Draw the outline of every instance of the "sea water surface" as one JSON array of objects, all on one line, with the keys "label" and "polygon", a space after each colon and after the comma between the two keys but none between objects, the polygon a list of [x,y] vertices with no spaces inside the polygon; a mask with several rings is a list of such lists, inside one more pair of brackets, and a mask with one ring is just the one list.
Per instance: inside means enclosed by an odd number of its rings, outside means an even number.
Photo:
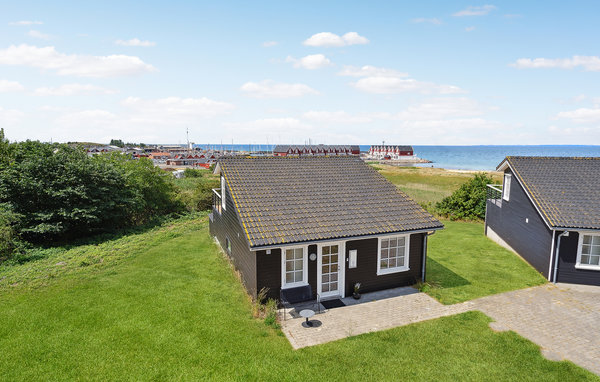
[{"label": "sea water surface", "polygon": [[[566,156],[589,157],[600,157],[600,145],[505,145],[455,146],[429,146],[413,145],[414,152],[417,157],[429,160],[434,163],[422,164],[418,166],[431,166],[439,168],[467,170],[495,170],[498,164],[507,156]],[[275,145],[259,144],[237,144],[209,145],[197,144],[197,148],[209,148],[229,150],[260,151],[271,151]],[[369,150],[370,145],[360,145],[360,149],[365,152]]]}]

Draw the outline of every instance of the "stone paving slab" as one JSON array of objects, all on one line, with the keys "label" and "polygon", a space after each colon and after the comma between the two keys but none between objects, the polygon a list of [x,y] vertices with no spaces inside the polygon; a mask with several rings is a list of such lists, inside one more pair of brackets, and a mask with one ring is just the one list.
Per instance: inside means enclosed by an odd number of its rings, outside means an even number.
[{"label": "stone paving slab", "polygon": [[[431,297],[412,288],[397,288],[371,295],[365,294],[358,304],[332,309],[313,317],[317,324],[314,328],[303,328],[300,319],[289,319],[282,322],[282,329],[292,346],[296,349],[320,344],[359,334],[387,329],[473,310],[480,310],[496,321],[491,324],[493,330],[512,330],[540,346],[543,354],[552,360],[567,359],[582,367],[600,375],[600,287],[581,286],[565,284],[545,285],[489,296],[454,305],[443,305]],[[345,299],[348,304],[353,302]]]}]

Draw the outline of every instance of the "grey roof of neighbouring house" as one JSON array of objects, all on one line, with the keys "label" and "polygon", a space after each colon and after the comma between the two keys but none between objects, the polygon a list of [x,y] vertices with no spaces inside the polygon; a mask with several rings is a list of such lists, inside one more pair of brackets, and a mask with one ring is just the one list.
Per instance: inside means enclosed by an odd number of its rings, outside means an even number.
[{"label": "grey roof of neighbouring house", "polygon": [[598,183],[600,176],[600,158],[564,157],[531,157],[509,156],[498,166],[498,169],[504,168],[505,164],[509,165],[541,213],[542,217],[551,227],[588,229],[600,229],[600,189]]},{"label": "grey roof of neighbouring house", "polygon": [[229,194],[233,199],[241,223],[251,247],[255,247],[400,232],[443,228],[442,224],[371,167],[355,156],[330,157],[227,157],[219,159],[219,165],[227,182]]}]

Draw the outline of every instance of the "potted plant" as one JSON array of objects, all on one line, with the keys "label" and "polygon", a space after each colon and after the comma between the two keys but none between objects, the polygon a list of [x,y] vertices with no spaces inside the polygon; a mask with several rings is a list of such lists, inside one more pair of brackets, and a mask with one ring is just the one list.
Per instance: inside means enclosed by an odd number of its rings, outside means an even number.
[{"label": "potted plant", "polygon": [[361,297],[360,292],[361,283],[355,283],[354,285],[353,298],[358,300]]}]

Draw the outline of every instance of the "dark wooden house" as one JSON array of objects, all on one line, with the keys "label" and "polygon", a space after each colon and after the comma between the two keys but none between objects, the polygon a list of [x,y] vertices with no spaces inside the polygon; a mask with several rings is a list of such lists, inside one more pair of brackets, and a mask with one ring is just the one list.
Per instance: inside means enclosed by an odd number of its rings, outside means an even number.
[{"label": "dark wooden house", "polygon": [[498,165],[498,170],[504,172],[504,179],[502,188],[491,186],[488,193],[485,230],[487,236],[516,252],[552,282],[600,285],[600,190],[597,185],[600,174],[600,158],[552,157],[508,157]]},{"label": "dark wooden house", "polygon": [[265,287],[268,291],[267,297],[278,298],[281,288],[311,287],[313,295],[325,299],[351,295],[355,283],[360,282],[362,293],[413,284],[425,277],[427,235],[444,227],[441,223],[359,158],[352,156],[302,156],[298,157],[231,157],[219,159],[215,172],[221,175],[221,188],[214,191],[214,204],[210,219],[210,230],[240,272],[247,290],[254,296]]}]

